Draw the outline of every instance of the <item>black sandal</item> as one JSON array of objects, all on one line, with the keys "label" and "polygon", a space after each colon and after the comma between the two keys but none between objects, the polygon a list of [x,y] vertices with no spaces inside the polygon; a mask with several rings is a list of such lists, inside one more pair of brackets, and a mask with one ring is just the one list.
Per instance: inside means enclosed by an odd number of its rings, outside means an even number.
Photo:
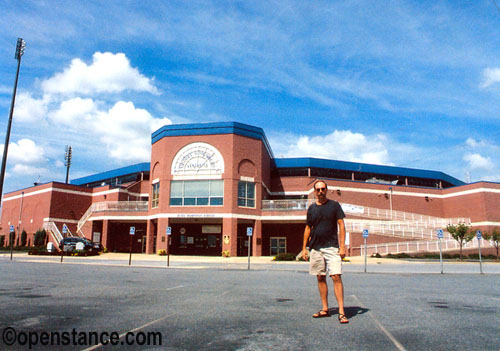
[{"label": "black sandal", "polygon": [[346,316],[345,314],[339,314],[338,317],[338,319],[341,324],[345,324],[349,323],[349,321]]},{"label": "black sandal", "polygon": [[311,316],[314,318],[319,318],[330,317],[330,314],[328,310],[324,311],[326,310],[321,310]]}]

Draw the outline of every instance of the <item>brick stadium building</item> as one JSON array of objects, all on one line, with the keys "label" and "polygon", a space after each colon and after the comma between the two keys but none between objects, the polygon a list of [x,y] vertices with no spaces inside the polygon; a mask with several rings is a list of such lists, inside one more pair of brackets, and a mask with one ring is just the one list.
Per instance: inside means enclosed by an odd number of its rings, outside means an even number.
[{"label": "brick stadium building", "polygon": [[[8,245],[9,227],[13,225],[16,232],[16,244],[20,242],[20,233],[25,230],[31,245],[36,231],[44,227],[49,233],[49,240],[56,243],[60,240],[63,224],[70,228],[67,235],[82,236],[103,244],[109,251],[129,252],[129,228],[133,226],[137,229],[133,241],[133,252],[155,253],[167,247],[167,227],[171,229],[169,252],[180,255],[218,255],[227,250],[231,256],[247,255],[247,227],[253,228],[252,255],[258,256],[289,252],[300,253],[307,205],[314,200],[312,185],[316,179],[324,179],[328,185],[330,198],[339,201],[347,214],[346,225],[351,256],[362,253],[362,229],[369,229],[369,253],[437,251],[436,229],[462,221],[487,231],[500,224],[500,184],[488,182],[465,183],[441,172],[312,158],[275,158],[263,130],[259,128],[235,122],[164,126],[152,134],[151,162],[138,164],[73,180],[70,184],[51,182],[4,194],[1,220],[4,243]],[[445,232],[443,247],[448,250],[456,249],[457,243]],[[468,246],[478,247],[475,240]]]}]

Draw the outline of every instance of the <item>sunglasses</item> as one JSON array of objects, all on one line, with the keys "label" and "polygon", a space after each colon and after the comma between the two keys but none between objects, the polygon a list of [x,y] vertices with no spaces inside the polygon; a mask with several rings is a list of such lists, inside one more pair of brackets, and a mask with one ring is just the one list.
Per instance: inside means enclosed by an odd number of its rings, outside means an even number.
[{"label": "sunglasses", "polygon": [[326,187],[322,187],[324,188],[318,188],[314,189],[318,192],[322,192],[320,191],[326,192]]}]

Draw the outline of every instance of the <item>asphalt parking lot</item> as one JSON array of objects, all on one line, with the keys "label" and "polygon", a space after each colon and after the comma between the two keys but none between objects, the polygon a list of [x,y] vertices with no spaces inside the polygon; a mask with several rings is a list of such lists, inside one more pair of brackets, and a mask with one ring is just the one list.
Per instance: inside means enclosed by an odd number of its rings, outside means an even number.
[{"label": "asphalt parking lot", "polygon": [[[351,323],[341,326],[337,320],[335,300],[331,294],[332,318],[312,319],[310,315],[319,309],[320,305],[314,277],[309,276],[303,268],[245,270],[237,268],[211,267],[198,269],[44,263],[0,260],[2,283],[0,289],[0,327],[3,337],[15,342],[7,347],[4,339],[0,341],[0,348],[8,350],[28,350],[27,337],[38,338],[38,344],[32,349],[91,350],[98,349],[205,350],[500,350],[500,275],[403,273],[380,273],[344,272],[346,310]],[[43,332],[71,333],[74,329],[80,338],[82,332],[117,333],[116,346],[91,345],[87,343],[46,346],[40,345]],[[146,333],[161,335],[161,345],[144,344]],[[127,332],[142,333],[142,339],[130,347]],[[12,340],[12,329],[16,334]]]}]

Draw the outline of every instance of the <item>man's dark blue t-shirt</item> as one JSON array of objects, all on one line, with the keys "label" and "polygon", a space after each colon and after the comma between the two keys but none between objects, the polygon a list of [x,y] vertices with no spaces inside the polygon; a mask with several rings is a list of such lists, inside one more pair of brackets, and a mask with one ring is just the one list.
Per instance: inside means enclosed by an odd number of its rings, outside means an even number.
[{"label": "man's dark blue t-shirt", "polygon": [[308,245],[309,249],[319,250],[320,248],[333,247],[339,248],[338,237],[338,231],[337,220],[345,218],[345,215],[339,203],[332,200],[327,200],[327,202],[321,205],[314,203],[308,207],[306,223],[311,229],[310,241]]}]

